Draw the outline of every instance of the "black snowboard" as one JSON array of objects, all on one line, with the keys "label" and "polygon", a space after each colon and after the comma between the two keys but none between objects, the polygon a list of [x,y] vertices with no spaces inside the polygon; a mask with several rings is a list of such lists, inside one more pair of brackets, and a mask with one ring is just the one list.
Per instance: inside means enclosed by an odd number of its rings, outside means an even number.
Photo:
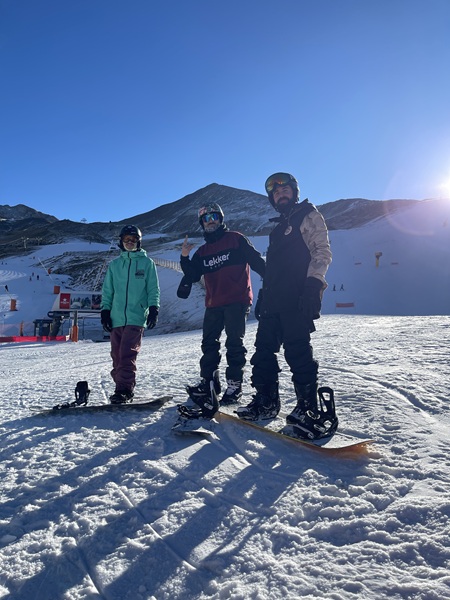
[{"label": "black snowboard", "polygon": [[163,396],[147,401],[136,401],[131,403],[117,404],[91,404],[61,408],[42,409],[41,406],[35,414],[40,415],[72,415],[84,412],[100,412],[104,411],[108,412],[137,410],[154,410],[158,409],[173,398],[173,396]]}]

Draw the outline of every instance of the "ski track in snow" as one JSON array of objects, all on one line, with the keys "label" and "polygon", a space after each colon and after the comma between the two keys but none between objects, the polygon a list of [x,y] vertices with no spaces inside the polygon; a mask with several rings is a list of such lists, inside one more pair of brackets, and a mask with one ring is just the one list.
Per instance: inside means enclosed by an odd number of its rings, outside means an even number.
[{"label": "ski track in snow", "polygon": [[[47,407],[72,398],[77,380],[88,379],[91,389],[90,403],[106,401],[111,391],[109,343],[3,345],[1,362],[0,491],[0,597],[18,600],[69,599],[142,600],[251,598],[257,600],[290,598],[443,600],[450,597],[450,539],[448,520],[450,513],[449,422],[447,402],[450,377],[446,358],[450,341],[449,317],[363,317],[325,316],[319,321],[312,341],[320,367],[320,383],[334,387],[342,431],[376,438],[372,453],[356,459],[329,458],[235,423],[218,424],[208,438],[174,436],[169,430],[176,418],[176,404],[185,401],[184,384],[197,379],[200,332],[146,337],[138,361],[137,399],[172,394],[173,400],[157,411],[43,416],[29,414],[34,403]],[[288,369],[281,358],[280,386],[284,411],[295,403]],[[249,322],[246,344],[251,356],[256,324]],[[251,397],[247,367],[246,401]]]}]

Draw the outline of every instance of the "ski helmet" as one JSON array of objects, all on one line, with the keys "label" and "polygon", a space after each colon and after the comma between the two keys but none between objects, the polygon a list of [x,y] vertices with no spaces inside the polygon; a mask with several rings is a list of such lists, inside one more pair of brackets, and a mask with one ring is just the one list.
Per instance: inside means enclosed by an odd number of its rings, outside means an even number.
[{"label": "ski helmet", "polygon": [[219,215],[219,220],[222,225],[224,218],[224,214],[222,209],[219,204],[214,202],[200,208],[198,212],[198,219],[200,224],[203,229],[204,227],[202,217],[207,214],[216,213]]},{"label": "ski helmet", "polygon": [[278,172],[268,177],[265,183],[265,188],[270,202],[275,209],[278,210],[273,198],[273,192],[277,185],[278,186],[289,185],[294,192],[294,196],[293,203],[297,203],[299,201],[300,191],[297,179],[291,174],[282,172]]},{"label": "ski helmet", "polygon": [[125,250],[123,243],[123,237],[128,235],[137,237],[137,249],[139,250],[141,246],[142,234],[140,230],[137,226],[133,225],[125,225],[122,229],[119,235],[119,247],[121,250]]}]

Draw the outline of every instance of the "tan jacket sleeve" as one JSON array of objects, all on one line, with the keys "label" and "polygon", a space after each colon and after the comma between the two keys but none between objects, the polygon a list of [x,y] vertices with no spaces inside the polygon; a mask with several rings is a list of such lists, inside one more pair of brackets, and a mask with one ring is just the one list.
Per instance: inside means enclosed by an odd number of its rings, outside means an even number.
[{"label": "tan jacket sleeve", "polygon": [[332,255],[329,242],[327,226],[323,217],[320,212],[314,210],[306,215],[300,227],[301,233],[311,255],[311,260],[306,277],[314,277],[322,281],[324,290],[328,286],[325,277],[329,265],[332,261]]}]

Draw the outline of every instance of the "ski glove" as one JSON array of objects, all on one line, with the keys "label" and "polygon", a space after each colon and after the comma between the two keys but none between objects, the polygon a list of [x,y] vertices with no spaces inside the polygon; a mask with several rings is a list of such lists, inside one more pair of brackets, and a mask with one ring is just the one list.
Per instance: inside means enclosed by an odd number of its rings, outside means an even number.
[{"label": "ski glove", "polygon": [[156,326],[158,319],[158,315],[159,311],[158,307],[154,306],[150,306],[148,310],[147,323],[147,329],[152,329]]},{"label": "ski glove", "polygon": [[261,305],[263,297],[263,290],[261,289],[260,288],[254,310],[255,317],[258,321],[260,320],[261,312]]},{"label": "ski glove", "polygon": [[308,277],[306,280],[303,293],[299,300],[299,310],[308,322],[320,318],[321,304],[321,292],[323,285],[319,279],[312,277]]},{"label": "ski glove", "polygon": [[101,322],[103,329],[107,332],[111,332],[111,331],[113,327],[112,320],[110,314],[110,310],[106,309],[102,309],[104,310],[101,310]]},{"label": "ski glove", "polygon": [[181,281],[177,290],[177,295],[179,298],[186,299],[188,298],[191,292],[192,287],[192,283],[190,279],[186,276],[184,275],[181,280]]}]

